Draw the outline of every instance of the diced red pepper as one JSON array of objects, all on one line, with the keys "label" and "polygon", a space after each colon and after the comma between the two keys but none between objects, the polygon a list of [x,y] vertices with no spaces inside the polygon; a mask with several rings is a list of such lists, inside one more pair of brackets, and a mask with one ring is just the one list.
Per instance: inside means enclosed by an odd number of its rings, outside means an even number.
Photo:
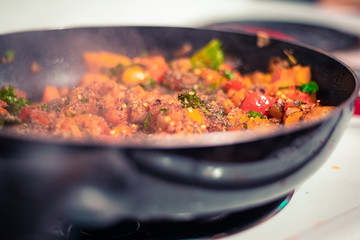
[{"label": "diced red pepper", "polygon": [[264,115],[267,115],[267,110],[268,110],[270,106],[274,105],[276,102],[276,98],[263,94],[256,92],[250,92],[252,93],[248,93],[243,102],[241,106],[241,108],[245,111],[255,111],[260,113]]},{"label": "diced red pepper", "polygon": [[22,122],[27,123],[25,122],[33,121],[37,121],[41,124],[43,125],[50,126],[51,122],[49,117],[47,113],[35,107],[28,106],[24,106],[21,111],[19,116]]},{"label": "diced red pepper", "polygon": [[21,109],[20,115],[19,113],[19,116],[21,120],[21,121],[25,123],[30,121],[31,108],[33,107],[25,106]]},{"label": "diced red pepper", "polygon": [[237,90],[237,91],[242,89],[243,86],[241,81],[237,80],[232,80],[234,81],[229,81],[224,87],[226,91],[229,91],[231,89]]},{"label": "diced red pepper", "polygon": [[284,91],[283,90],[284,95],[289,98],[294,100],[298,100],[302,102],[306,103],[311,101],[310,95],[308,94],[295,89],[288,89]]}]

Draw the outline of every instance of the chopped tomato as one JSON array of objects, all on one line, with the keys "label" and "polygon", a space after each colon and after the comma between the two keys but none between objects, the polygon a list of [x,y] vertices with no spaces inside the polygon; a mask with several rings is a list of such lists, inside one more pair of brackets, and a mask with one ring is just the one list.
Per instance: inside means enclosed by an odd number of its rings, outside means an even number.
[{"label": "chopped tomato", "polygon": [[306,102],[310,102],[311,100],[311,98],[309,94],[302,92],[293,88],[288,88],[290,89],[284,89],[282,92],[286,97],[294,100],[298,100],[305,103]]},{"label": "chopped tomato", "polygon": [[242,109],[246,111],[255,111],[260,113],[264,115],[267,115],[267,111],[269,107],[275,104],[276,100],[275,98],[267,95],[256,92],[250,92],[245,98],[241,105],[241,109]]},{"label": "chopped tomato", "polygon": [[50,117],[49,119],[49,114],[35,107],[28,106],[24,106],[21,111],[19,116],[22,122],[36,121],[41,124],[43,125],[50,126],[51,122]]},{"label": "chopped tomato", "polygon": [[154,79],[156,81],[160,83],[165,75],[166,70],[168,69],[168,65],[166,62],[164,57],[160,56],[151,56],[153,57],[141,58],[140,57],[134,58],[134,63],[141,64],[146,66],[150,74],[150,77]]},{"label": "chopped tomato", "polygon": [[235,81],[228,81],[225,86],[226,87],[224,87],[226,91],[229,91],[231,89],[237,90],[241,90],[243,86],[241,81],[237,80],[233,80]]}]

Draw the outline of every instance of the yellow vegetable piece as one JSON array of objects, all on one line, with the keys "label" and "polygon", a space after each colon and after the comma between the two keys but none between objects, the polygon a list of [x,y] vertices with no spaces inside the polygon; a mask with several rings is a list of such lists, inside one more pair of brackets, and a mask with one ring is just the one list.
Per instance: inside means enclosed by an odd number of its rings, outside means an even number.
[{"label": "yellow vegetable piece", "polygon": [[204,124],[205,122],[205,117],[203,113],[198,109],[189,108],[185,108],[184,110],[187,115],[192,119],[197,122],[201,124]]},{"label": "yellow vegetable piece", "polygon": [[257,116],[257,117],[254,118],[250,118],[246,123],[248,129],[254,129],[258,128],[265,127],[269,124],[270,124],[270,121],[267,119],[263,119]]},{"label": "yellow vegetable piece", "polygon": [[136,85],[141,83],[147,78],[148,74],[139,66],[135,65],[136,66],[132,66],[125,69],[122,74],[122,82],[126,84],[127,85]]},{"label": "yellow vegetable piece", "polygon": [[298,123],[303,114],[303,112],[299,111],[297,112],[295,112],[289,115],[285,120],[285,126],[293,124]]}]

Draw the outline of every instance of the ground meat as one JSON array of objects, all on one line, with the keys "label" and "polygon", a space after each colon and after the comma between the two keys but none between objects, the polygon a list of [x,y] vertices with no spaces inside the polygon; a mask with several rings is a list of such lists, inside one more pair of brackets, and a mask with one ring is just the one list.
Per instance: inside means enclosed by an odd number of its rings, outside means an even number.
[{"label": "ground meat", "polygon": [[180,91],[182,89],[190,89],[192,88],[194,84],[198,83],[200,78],[197,76],[189,72],[183,73],[180,71],[172,70],[168,70],[162,83],[168,86],[172,89],[176,91]]},{"label": "ground meat", "polygon": [[90,86],[86,86],[84,87],[80,87],[74,88],[71,92],[69,96],[69,102],[65,108],[65,114],[68,116],[74,116],[82,114],[90,114],[97,115],[99,112],[99,107],[98,102],[99,96],[93,91],[92,90]]}]

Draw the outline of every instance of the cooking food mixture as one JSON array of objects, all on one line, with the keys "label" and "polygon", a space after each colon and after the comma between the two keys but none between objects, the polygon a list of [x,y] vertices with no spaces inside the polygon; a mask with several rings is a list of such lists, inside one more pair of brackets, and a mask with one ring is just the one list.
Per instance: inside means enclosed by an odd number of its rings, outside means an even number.
[{"label": "cooking food mixture", "polygon": [[108,142],[121,142],[132,136],[142,136],[150,134],[196,134],[209,132],[262,130],[272,132],[279,128],[322,117],[335,107],[323,106],[316,100],[317,84],[311,80],[310,67],[299,65],[292,54],[285,51],[287,58],[274,57],[269,63],[268,73],[258,72],[250,74],[241,74],[237,69],[236,61],[228,60],[221,48],[221,41],[214,39],[189,57],[180,57],[167,62],[163,56],[157,55],[140,56],[131,59],[125,56],[107,52],[84,52],[84,59],[88,68],[79,85],[71,88],[65,87],[45,86],[41,103],[31,103],[26,98],[26,93],[11,86],[4,86],[0,92],[0,116],[2,127],[8,126],[18,134],[49,136],[77,139],[89,138]]}]

